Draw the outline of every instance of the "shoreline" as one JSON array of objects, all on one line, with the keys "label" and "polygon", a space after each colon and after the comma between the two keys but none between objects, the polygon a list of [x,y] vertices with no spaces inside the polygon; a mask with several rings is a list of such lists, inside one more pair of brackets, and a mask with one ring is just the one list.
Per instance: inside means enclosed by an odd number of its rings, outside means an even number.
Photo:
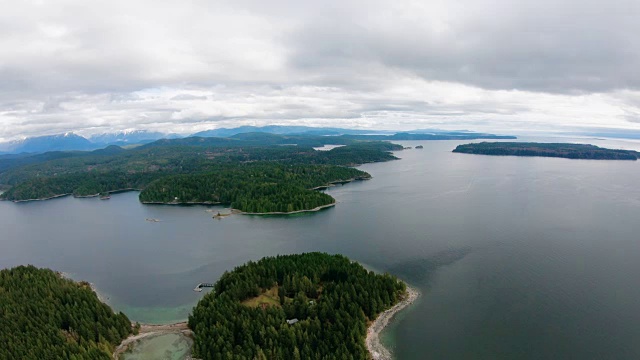
[{"label": "shoreline", "polygon": [[[11,201],[15,203],[42,201],[50,200],[54,199],[68,196],[72,196],[78,199],[89,198],[93,198],[97,197],[101,195],[101,193],[85,195],[75,195],[72,193],[66,193],[64,194],[59,194],[44,198],[28,199],[18,200],[0,199],[4,201]],[[107,191],[104,193],[111,194],[120,193],[134,191],[140,191],[139,189],[131,188],[121,189]],[[0,192],[1,195],[4,192]]]},{"label": "shoreline", "polygon": [[224,203],[220,202],[175,202],[171,202],[151,201],[140,201],[141,204],[146,205],[168,205],[177,206],[182,205],[186,206],[195,205],[203,205],[207,206],[216,205],[225,205]]},{"label": "shoreline", "polygon": [[68,194],[60,194],[45,198],[32,199],[16,200],[8,200],[6,201],[11,201],[15,203],[29,202],[38,201],[44,201],[62,197],[64,197],[72,195],[71,193],[66,193]]},{"label": "shoreline", "polygon": [[[338,203],[334,201],[333,203],[316,207],[312,209],[297,210],[290,212],[265,212],[261,213],[253,212],[245,212],[241,210],[233,208],[230,208],[231,213],[227,214],[220,214],[224,217],[235,214],[238,215],[286,215],[309,212],[316,212],[334,206]],[[203,205],[207,206],[216,205],[228,205],[223,203],[197,202],[172,202],[168,203],[158,202],[141,202],[142,204],[147,205],[173,205],[171,206],[182,205],[186,206],[195,205]]]},{"label": "shoreline", "polygon": [[268,212],[260,213],[244,212],[240,210],[231,208],[231,210],[233,214],[249,215],[287,215],[300,213],[311,212],[316,212],[324,209],[327,208],[335,206],[338,203],[334,201],[333,203],[316,207],[317,208],[310,209],[300,210],[289,212]]},{"label": "shoreline", "polygon": [[112,356],[114,360],[116,360],[129,349],[130,345],[134,344],[139,340],[150,337],[176,333],[180,333],[186,336],[192,336],[193,332],[188,327],[188,323],[184,321],[176,323],[164,325],[160,325],[140,324],[138,335],[130,335],[119,344],[115,349]]},{"label": "shoreline", "polygon": [[367,329],[367,334],[365,342],[367,349],[372,360],[391,360],[393,357],[390,351],[384,347],[380,340],[380,334],[386,327],[396,314],[410,305],[420,296],[420,292],[418,290],[407,285],[406,296],[402,300],[392,307],[379,314],[377,318],[371,323]]}]

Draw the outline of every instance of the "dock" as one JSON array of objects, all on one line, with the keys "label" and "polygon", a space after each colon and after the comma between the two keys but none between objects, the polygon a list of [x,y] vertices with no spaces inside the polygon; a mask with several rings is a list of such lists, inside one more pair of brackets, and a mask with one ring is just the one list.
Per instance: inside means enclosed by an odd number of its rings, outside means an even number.
[{"label": "dock", "polygon": [[213,288],[214,286],[214,284],[208,283],[199,283],[193,290],[196,292],[200,292],[204,289],[202,288],[208,288],[206,287]]}]

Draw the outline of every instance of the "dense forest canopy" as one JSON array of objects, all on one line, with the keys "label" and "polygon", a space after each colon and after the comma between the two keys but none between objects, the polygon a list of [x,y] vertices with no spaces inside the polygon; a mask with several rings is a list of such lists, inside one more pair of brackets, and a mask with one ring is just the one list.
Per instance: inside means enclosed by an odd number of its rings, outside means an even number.
[{"label": "dense forest canopy", "polygon": [[509,142],[483,142],[460,145],[455,148],[453,152],[462,153],[501,156],[525,156],[556,157],[574,159],[617,160],[637,160],[640,153],[629,150],[609,149],[587,144],[551,143]]},{"label": "dense forest canopy", "polygon": [[325,165],[282,165],[275,163],[254,163],[222,166],[219,170],[210,173],[193,175],[179,175],[164,177],[149,184],[140,194],[140,200],[144,203],[218,203],[229,204],[235,209],[250,213],[289,212],[312,209],[334,203],[334,199],[326,194],[311,189],[324,186],[332,182],[371,178],[369,174],[353,168]]},{"label": "dense forest canopy", "polygon": [[368,359],[369,355],[364,342],[366,336],[367,322],[374,319],[378,314],[399,301],[406,291],[406,285],[389,274],[379,275],[367,270],[343,256],[320,253],[308,253],[264,258],[256,262],[250,262],[222,275],[211,292],[200,301],[189,318],[189,326],[195,333],[194,356],[205,360],[212,359]]},{"label": "dense forest canopy", "polygon": [[[347,166],[397,159],[389,151],[402,149],[399,145],[383,142],[356,142],[351,139],[349,145],[326,151],[318,151],[310,147],[275,145],[263,145],[265,137],[271,140],[265,142],[288,141],[293,138],[269,134],[242,134],[241,138],[249,139],[190,138],[171,140],[163,140],[130,150],[113,147],[86,153],[74,152],[68,156],[56,155],[38,155],[39,162],[31,158],[21,159],[27,164],[15,167],[16,157],[4,159],[12,162],[0,175],[0,184],[10,187],[0,198],[15,201],[49,198],[62,195],[89,196],[126,189],[145,189],[154,184],[153,188],[141,195],[142,202],[176,202],[210,202],[234,203],[241,210],[252,212],[263,212],[255,209],[268,209],[281,212],[291,209],[306,210],[332,203],[333,199],[326,194],[309,192],[311,188],[350,178],[367,178],[368,174],[343,168]],[[318,177],[314,179],[299,176],[279,178],[272,175],[284,166],[294,166]],[[261,170],[257,175],[246,170],[251,166]],[[205,188],[205,184],[215,186],[215,189]],[[293,170],[287,173],[295,174],[301,171]],[[305,137],[292,137],[300,141]],[[231,142],[235,146],[222,146]],[[316,142],[317,136],[308,141]]]},{"label": "dense forest canopy", "polygon": [[0,349],[0,359],[74,359],[111,359],[113,348],[132,332],[131,323],[123,313],[116,314],[106,305],[101,302],[87,283],[79,283],[63,278],[59,274],[47,269],[39,269],[32,266],[22,266],[0,271],[0,338],[2,342]]}]

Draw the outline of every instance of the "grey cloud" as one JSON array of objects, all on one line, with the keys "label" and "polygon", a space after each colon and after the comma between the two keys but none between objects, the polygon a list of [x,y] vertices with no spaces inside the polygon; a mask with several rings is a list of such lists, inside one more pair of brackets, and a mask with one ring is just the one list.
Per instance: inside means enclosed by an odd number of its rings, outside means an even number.
[{"label": "grey cloud", "polygon": [[636,0],[522,0],[398,1],[368,0],[307,2],[284,0],[193,1],[188,4],[176,0],[163,2],[114,0],[107,3],[62,0],[54,2],[14,2],[0,13],[0,139],[78,130],[86,134],[131,128],[188,133],[211,126],[294,124],[408,129],[427,126],[478,128],[573,126],[588,124],[637,129],[640,104],[640,42],[635,39],[640,30],[640,3]]},{"label": "grey cloud", "polygon": [[180,94],[171,98],[170,100],[178,101],[193,100],[205,100],[208,98],[205,96],[199,96],[188,94]]},{"label": "grey cloud", "polygon": [[[409,71],[429,80],[453,81],[491,89],[517,89],[568,93],[577,92],[609,91],[615,89],[640,88],[640,72],[636,70],[640,59],[640,44],[635,36],[640,32],[640,3],[634,0],[590,1],[569,0],[561,2],[546,0],[539,1],[467,0],[441,12],[451,18],[443,20],[442,29],[428,26],[429,22],[438,20],[438,16],[428,16],[429,5],[416,10],[418,18],[400,17],[390,25],[378,19],[384,18],[384,8],[368,7],[364,3],[362,12],[343,14],[329,18],[314,18],[292,34],[289,40],[294,53],[290,58],[292,65],[305,71],[320,69],[330,73],[373,63]],[[452,16],[447,10],[462,12]]]}]

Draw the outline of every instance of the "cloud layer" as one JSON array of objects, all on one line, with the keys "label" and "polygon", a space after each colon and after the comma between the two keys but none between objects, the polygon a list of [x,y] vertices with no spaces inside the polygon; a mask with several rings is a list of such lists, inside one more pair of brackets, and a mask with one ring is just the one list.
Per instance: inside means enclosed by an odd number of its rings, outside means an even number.
[{"label": "cloud layer", "polygon": [[126,1],[92,2],[75,0],[0,2],[0,136],[0,140],[74,130],[87,135],[114,130],[143,129],[187,133],[220,126],[283,124],[399,129],[434,127],[458,129],[463,128],[510,132],[521,128],[539,130],[592,126],[638,129],[640,125],[640,41],[635,39],[640,30],[640,3],[634,0],[569,0],[561,2],[547,0],[377,1],[326,1],[313,3],[288,1]]}]

